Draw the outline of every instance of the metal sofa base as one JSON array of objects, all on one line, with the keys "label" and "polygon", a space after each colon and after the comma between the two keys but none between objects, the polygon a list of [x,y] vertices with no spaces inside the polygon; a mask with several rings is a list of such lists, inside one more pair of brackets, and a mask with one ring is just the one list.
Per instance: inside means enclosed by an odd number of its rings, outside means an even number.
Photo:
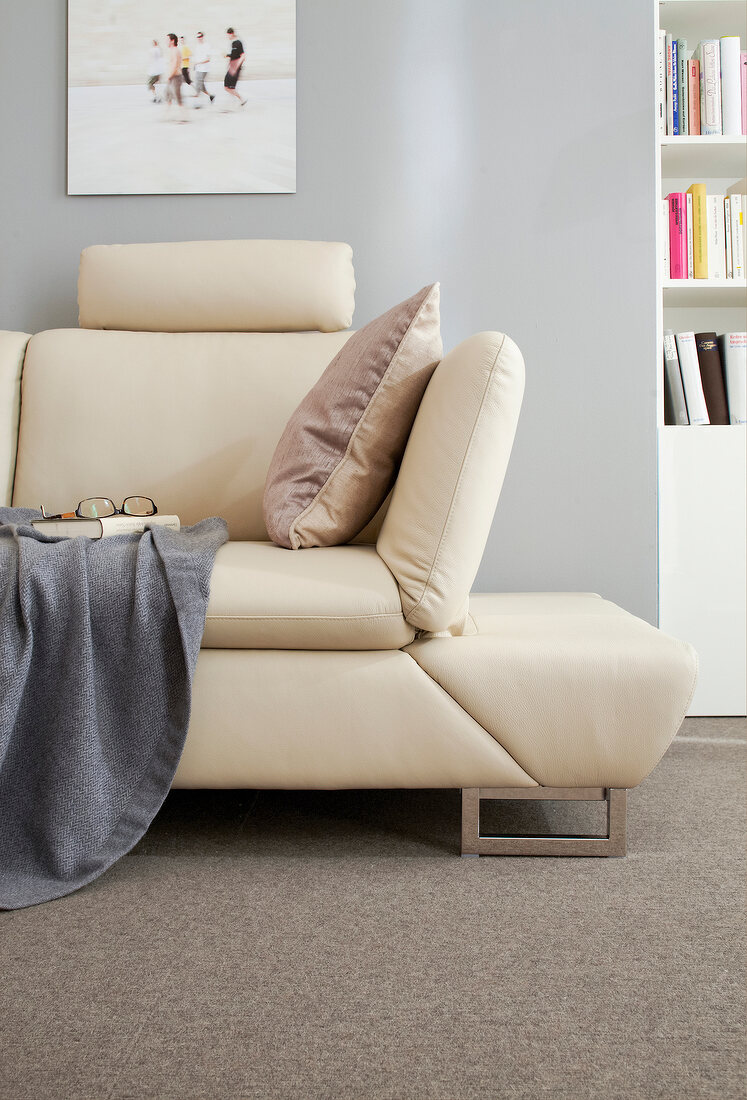
[{"label": "metal sofa base", "polygon": [[[626,854],[626,821],[627,789],[603,788],[556,788],[539,786],[526,788],[462,788],[462,829],[461,856],[500,855],[539,856],[574,856],[621,857]],[[480,799],[520,800],[525,799],[590,801],[605,801],[607,806],[607,835],[538,836],[482,835],[480,831]]]}]

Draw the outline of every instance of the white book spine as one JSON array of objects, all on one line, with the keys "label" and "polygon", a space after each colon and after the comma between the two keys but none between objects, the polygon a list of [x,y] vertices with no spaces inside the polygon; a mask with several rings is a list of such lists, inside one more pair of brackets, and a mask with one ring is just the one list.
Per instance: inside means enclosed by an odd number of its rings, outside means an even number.
[{"label": "white book spine", "polygon": [[81,519],[83,518],[51,520],[53,519],[44,519],[30,521],[32,526],[46,536],[57,537],[87,537],[93,539],[98,539],[102,537],[103,530],[101,520],[95,519]]},{"label": "white book spine", "polygon": [[662,253],[663,271],[662,276],[665,281],[671,278],[670,258],[669,223],[669,205],[667,199],[661,200],[661,220],[660,218]]},{"label": "white book spine", "polygon": [[709,419],[702,384],[694,332],[676,333],[676,342],[689,420],[691,425],[709,425]]},{"label": "white book spine", "polygon": [[718,40],[703,40],[699,47],[701,64],[701,135],[721,134],[721,91],[720,68],[720,45]]},{"label": "white book spine", "polygon": [[102,537],[124,534],[141,533],[150,527],[160,526],[175,530],[180,530],[180,521],[177,515],[157,515],[141,517],[121,514],[114,516],[101,518],[102,532]]},{"label": "white book spine", "polygon": [[720,340],[730,419],[731,424],[747,424],[747,333],[743,332],[725,333]]},{"label": "white book spine", "polygon": [[724,210],[724,194],[706,194],[708,275],[709,279],[723,280],[726,276],[725,245]]},{"label": "white book spine", "polygon": [[672,46],[673,38],[672,34],[667,32],[665,40],[666,54],[666,94],[667,122],[666,131],[667,135],[673,135],[674,130],[673,123],[673,98],[672,75]]},{"label": "white book spine", "polygon": [[687,209],[687,241],[688,263],[688,278],[694,278],[694,261],[693,250],[694,246],[693,237],[693,197],[691,193],[687,193],[686,197]]},{"label": "white book spine", "polygon": [[664,356],[665,384],[670,396],[672,417],[675,423],[682,426],[688,425],[689,422],[674,334],[671,330],[665,330],[664,335]]},{"label": "white book spine", "polygon": [[726,278],[729,279],[733,278],[733,266],[732,243],[731,227],[730,204],[730,197],[726,196],[724,200],[724,216],[725,238],[725,260]]},{"label": "white book spine", "polygon": [[733,278],[738,279],[745,279],[745,246],[744,223],[744,197],[740,194],[733,194],[729,196],[730,202],[730,214],[732,249],[732,258]]},{"label": "white book spine", "polygon": [[680,39],[678,46],[678,80],[679,94],[678,98],[679,108],[679,135],[689,135],[688,65],[688,61],[692,56],[692,51],[687,51],[687,39]]},{"label": "white book spine", "polygon": [[720,56],[722,116],[722,134],[727,135],[742,135],[741,108],[740,42],[739,36],[725,36],[720,39]]},{"label": "white book spine", "polygon": [[667,131],[666,68],[666,31],[660,30],[658,34],[657,55],[657,128],[660,135],[665,136]]}]

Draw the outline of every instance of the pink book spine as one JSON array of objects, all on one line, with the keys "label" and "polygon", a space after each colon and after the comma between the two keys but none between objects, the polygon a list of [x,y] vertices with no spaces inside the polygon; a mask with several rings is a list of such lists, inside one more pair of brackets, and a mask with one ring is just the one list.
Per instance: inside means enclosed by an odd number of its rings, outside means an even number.
[{"label": "pink book spine", "polygon": [[686,213],[686,193],[676,192],[668,194],[669,212],[670,258],[670,278],[675,279],[688,279],[688,255]]},{"label": "pink book spine", "polygon": [[742,134],[747,134],[747,51],[740,51],[740,58],[741,97],[741,124]]},{"label": "pink book spine", "polygon": [[[700,61],[691,59],[688,63],[688,93],[690,113],[689,118],[689,135],[700,136]],[[744,108],[744,96],[742,102]]]}]

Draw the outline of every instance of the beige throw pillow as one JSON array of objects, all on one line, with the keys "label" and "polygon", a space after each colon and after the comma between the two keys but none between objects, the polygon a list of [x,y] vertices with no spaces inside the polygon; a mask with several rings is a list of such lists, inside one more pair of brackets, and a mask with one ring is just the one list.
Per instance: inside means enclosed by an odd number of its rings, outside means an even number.
[{"label": "beige throw pillow", "polygon": [[432,284],[353,334],[292,415],[276,448],[266,479],[263,502],[265,523],[272,542],[291,549],[342,544],[356,536],[375,514],[393,484],[425,387],[442,355],[439,309],[439,284]]}]

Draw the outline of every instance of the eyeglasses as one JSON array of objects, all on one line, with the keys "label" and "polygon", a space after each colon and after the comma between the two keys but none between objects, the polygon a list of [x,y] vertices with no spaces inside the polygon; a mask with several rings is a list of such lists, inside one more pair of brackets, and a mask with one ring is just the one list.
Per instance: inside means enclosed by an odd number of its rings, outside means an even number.
[{"label": "eyeglasses", "polygon": [[48,519],[90,518],[94,519],[107,517],[120,514],[135,516],[147,516],[157,514],[157,508],[155,503],[151,498],[143,496],[129,496],[123,500],[121,508],[117,508],[110,498],[102,497],[86,498],[79,502],[74,512],[63,513],[54,515],[47,513],[42,504],[41,509],[43,518]]}]

